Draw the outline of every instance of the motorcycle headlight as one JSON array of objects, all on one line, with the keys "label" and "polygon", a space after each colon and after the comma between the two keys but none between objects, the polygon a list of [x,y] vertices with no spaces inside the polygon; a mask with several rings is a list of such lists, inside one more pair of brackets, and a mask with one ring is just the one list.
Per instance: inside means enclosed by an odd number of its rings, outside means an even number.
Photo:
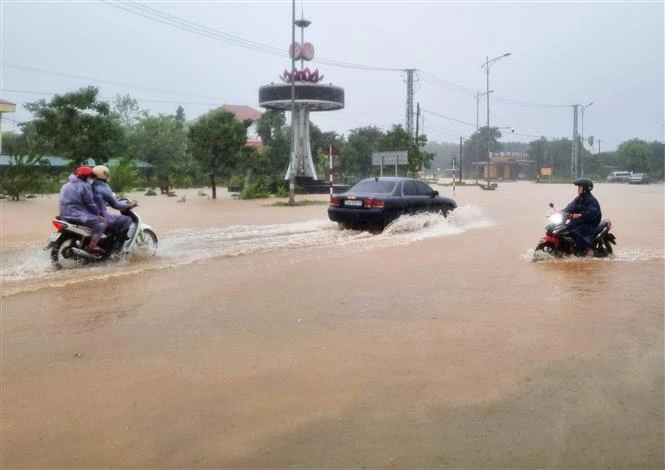
[{"label": "motorcycle headlight", "polygon": [[558,213],[554,213],[556,214],[552,214],[549,219],[551,223],[559,225],[560,224],[563,222],[563,218],[562,214]]}]

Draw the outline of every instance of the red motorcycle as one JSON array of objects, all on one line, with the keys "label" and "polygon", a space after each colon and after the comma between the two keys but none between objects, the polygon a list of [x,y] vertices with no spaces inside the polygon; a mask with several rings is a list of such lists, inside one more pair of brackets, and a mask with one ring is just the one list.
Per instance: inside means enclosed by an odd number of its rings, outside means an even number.
[{"label": "red motorcycle", "polygon": [[[585,256],[584,250],[579,250],[570,230],[571,214],[564,213],[556,210],[548,217],[548,222],[546,226],[546,234],[540,240],[535,249],[536,252],[543,252],[558,257],[570,255],[579,256]],[[607,257],[613,253],[612,245],[616,245],[616,237],[610,231],[612,227],[612,222],[608,219],[603,219],[593,233],[593,242],[591,246],[594,257]],[[554,205],[549,202],[549,207],[554,209]]]}]

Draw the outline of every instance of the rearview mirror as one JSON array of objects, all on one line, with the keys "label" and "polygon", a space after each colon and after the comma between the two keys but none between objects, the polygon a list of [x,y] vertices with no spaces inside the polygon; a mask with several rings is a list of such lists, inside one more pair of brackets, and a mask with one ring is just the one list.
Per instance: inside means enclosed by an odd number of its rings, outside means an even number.
[{"label": "rearview mirror", "polygon": [[554,206],[552,202],[550,202],[549,205],[550,208],[554,208]]},{"label": "rearview mirror", "polygon": [[439,195],[439,191],[435,190],[433,192],[433,197],[437,196]]}]

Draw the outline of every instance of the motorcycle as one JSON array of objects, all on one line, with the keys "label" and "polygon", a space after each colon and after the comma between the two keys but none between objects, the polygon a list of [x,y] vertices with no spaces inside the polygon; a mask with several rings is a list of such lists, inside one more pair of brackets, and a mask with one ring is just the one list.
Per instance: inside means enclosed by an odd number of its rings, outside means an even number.
[{"label": "motorcycle", "polygon": [[[51,221],[56,231],[52,233],[45,250],[49,250],[52,263],[58,270],[68,265],[105,261],[109,259],[117,259],[131,252],[139,250],[154,255],[158,246],[158,238],[152,227],[143,223],[138,213],[130,209],[120,212],[132,219],[132,224],[127,234],[131,234],[128,239],[120,232],[107,228],[99,241],[97,245],[105,250],[105,254],[93,253],[86,250],[90,241],[91,231],[89,227],[68,222],[57,216]],[[131,202],[125,198],[121,200]]]},{"label": "motorcycle", "polygon": [[[548,216],[549,221],[546,226],[546,235],[540,239],[535,249],[535,253],[542,252],[558,257],[567,255],[584,256],[584,250],[578,250],[574,239],[571,234],[570,228],[571,214],[563,213],[555,210],[553,204],[549,202],[549,207],[555,211]],[[616,236],[610,232],[613,223],[608,219],[603,219],[593,233],[593,242],[591,246],[593,250],[594,257],[605,257],[613,254],[613,249],[612,245],[616,245]]]}]

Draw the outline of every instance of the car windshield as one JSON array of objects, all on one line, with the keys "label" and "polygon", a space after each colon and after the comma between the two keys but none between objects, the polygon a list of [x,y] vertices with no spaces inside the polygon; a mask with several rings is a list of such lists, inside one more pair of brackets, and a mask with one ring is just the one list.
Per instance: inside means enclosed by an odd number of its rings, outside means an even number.
[{"label": "car windshield", "polygon": [[382,181],[370,180],[368,181],[362,181],[358,183],[349,190],[349,192],[358,193],[385,194],[392,193],[395,187],[395,181]]}]

